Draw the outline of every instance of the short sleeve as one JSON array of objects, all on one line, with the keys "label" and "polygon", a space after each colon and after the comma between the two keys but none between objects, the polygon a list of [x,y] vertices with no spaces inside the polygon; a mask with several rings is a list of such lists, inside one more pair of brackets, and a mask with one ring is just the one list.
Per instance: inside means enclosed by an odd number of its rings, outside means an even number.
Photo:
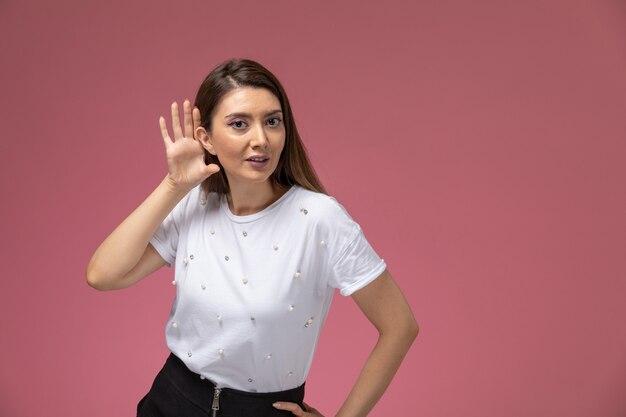
[{"label": "short sleeve", "polygon": [[181,228],[184,217],[184,211],[192,192],[190,192],[180,201],[164,220],[153,235],[150,242],[159,254],[170,267],[175,262]]},{"label": "short sleeve", "polygon": [[340,204],[340,212],[333,225],[336,242],[343,242],[337,251],[331,259],[329,285],[340,290],[341,295],[348,296],[367,285],[380,275],[386,268],[386,263],[375,251],[365,237],[361,228],[349,215]]}]

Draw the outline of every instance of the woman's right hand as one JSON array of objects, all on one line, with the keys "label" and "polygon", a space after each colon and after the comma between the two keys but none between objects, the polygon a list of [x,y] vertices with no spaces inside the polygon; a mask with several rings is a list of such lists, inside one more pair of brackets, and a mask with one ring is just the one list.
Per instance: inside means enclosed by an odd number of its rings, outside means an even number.
[{"label": "woman's right hand", "polygon": [[168,176],[173,186],[189,191],[211,175],[219,171],[219,166],[215,164],[206,164],[204,160],[204,149],[200,141],[193,136],[196,128],[201,126],[201,118],[199,109],[195,107],[192,112],[189,100],[184,101],[184,133],[180,126],[179,111],[177,102],[172,103],[171,110],[174,141],[170,138],[164,117],[160,117],[159,122],[163,139],[165,144],[168,167]]},{"label": "woman's right hand", "polygon": [[201,126],[200,112],[197,108],[192,111],[190,102],[186,100],[184,104],[184,134],[180,124],[178,104],[174,102],[171,107],[174,141],[170,138],[164,118],[160,117],[159,122],[166,149],[168,168],[168,173],[154,190],[101,244],[92,257],[87,267],[86,276],[89,285],[99,290],[111,290],[125,288],[134,284],[167,263],[150,243],[151,238],[167,216],[188,192],[220,169],[215,163],[207,165],[204,161],[204,149],[200,141],[194,138],[195,129]]}]

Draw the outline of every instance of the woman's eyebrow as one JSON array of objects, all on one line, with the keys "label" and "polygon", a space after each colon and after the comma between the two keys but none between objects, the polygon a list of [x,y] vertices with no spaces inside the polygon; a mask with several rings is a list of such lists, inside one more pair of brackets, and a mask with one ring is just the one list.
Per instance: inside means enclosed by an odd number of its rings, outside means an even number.
[{"label": "woman's eyebrow", "polygon": [[[238,112],[236,113],[232,113],[225,116],[224,118],[235,117],[252,118],[252,115],[251,115],[247,113],[242,113]],[[277,110],[273,110],[268,112],[264,115],[265,117],[278,113],[282,113],[282,110],[278,109]]]}]

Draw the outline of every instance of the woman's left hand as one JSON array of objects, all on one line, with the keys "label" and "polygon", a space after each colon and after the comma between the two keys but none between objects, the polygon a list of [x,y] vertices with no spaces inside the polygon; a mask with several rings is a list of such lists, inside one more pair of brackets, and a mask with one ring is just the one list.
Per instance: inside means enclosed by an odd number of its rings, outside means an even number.
[{"label": "woman's left hand", "polygon": [[290,402],[278,402],[273,404],[275,408],[292,412],[295,416],[302,417],[324,417],[319,411],[304,402],[305,409],[307,410],[303,410],[298,404]]}]

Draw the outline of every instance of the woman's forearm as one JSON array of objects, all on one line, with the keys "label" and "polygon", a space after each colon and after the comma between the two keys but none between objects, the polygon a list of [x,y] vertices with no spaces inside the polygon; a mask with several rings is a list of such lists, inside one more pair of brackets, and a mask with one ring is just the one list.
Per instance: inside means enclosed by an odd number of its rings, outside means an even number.
[{"label": "woman's forearm", "polygon": [[384,333],[380,334],[378,341],[366,362],[354,386],[336,417],[365,417],[379,400],[389,385],[411,345],[417,336],[418,330],[417,324],[413,323],[404,332]]},{"label": "woman's forearm", "polygon": [[166,177],[150,195],[107,237],[94,253],[88,266],[86,274],[88,283],[95,288],[102,289],[115,289],[124,287],[123,278],[137,263],[145,251],[150,239],[165,218],[186,194],[188,190],[179,189],[171,184]]}]

